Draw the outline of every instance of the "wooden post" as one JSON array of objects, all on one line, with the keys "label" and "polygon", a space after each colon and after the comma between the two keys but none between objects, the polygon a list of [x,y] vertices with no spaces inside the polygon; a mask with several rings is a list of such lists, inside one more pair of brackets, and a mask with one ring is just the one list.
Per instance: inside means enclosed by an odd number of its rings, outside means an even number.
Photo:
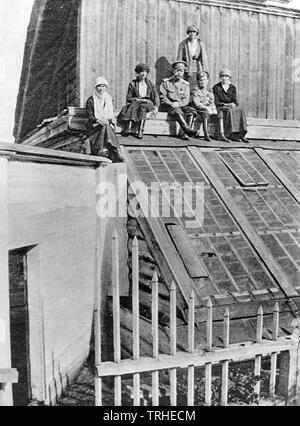
[{"label": "wooden post", "polygon": [[3,383],[0,383],[0,407],[3,406],[4,406],[4,399],[5,385],[7,384]]},{"label": "wooden post", "polygon": [[[133,318],[133,359],[135,360],[139,359],[140,354],[139,347],[139,250],[137,237],[134,237],[132,248],[132,296]],[[133,402],[134,406],[140,406],[140,375],[137,373],[133,375]]]},{"label": "wooden post", "polygon": [[[212,302],[210,298],[209,297],[207,304],[207,315],[206,336],[206,347],[207,351],[211,351],[212,349],[212,328],[213,324],[212,315]],[[212,369],[212,365],[211,363],[207,363],[205,367],[205,404],[208,406],[212,405],[211,404],[211,387]]]},{"label": "wooden post", "polygon": [[[276,381],[277,359],[277,353],[272,353],[271,356],[271,361],[270,382],[270,396],[273,397],[275,396]],[[272,339],[276,342],[278,338],[279,322],[279,307],[277,301],[274,306],[273,320]]]},{"label": "wooden post", "polygon": [[[175,356],[176,354],[177,339],[176,328],[176,286],[174,282],[172,282],[170,290],[170,354]],[[176,368],[172,368],[170,371],[170,406],[177,406],[177,381]]]},{"label": "wooden post", "polygon": [[[101,261],[100,257],[101,249],[101,224],[100,219],[97,214],[96,219],[96,237],[95,260],[95,287],[94,291],[95,297],[94,320],[94,331],[95,359],[95,363],[96,367],[101,364],[102,356],[101,339],[102,341],[101,328]],[[101,379],[96,372],[95,381],[95,406],[102,406],[102,377]],[[100,182],[103,177],[103,169],[100,168],[99,173],[97,176],[97,181]],[[41,312],[43,312],[43,301],[41,298]]]},{"label": "wooden post", "polygon": [[[263,310],[261,305],[258,310],[257,317],[257,322],[256,339],[256,343],[260,344],[261,342],[262,344],[262,339],[263,319]],[[256,355],[255,358],[255,367],[254,372],[255,376],[260,376],[261,372],[261,359],[262,359],[261,355]],[[259,379],[256,384],[255,387],[255,394],[256,392],[259,397],[260,391],[261,380]]]},{"label": "wooden post", "polygon": [[[97,309],[95,309],[94,314],[94,325],[95,329],[94,333],[95,347],[95,363],[98,367],[101,363],[101,330],[100,311]],[[102,380],[98,375],[96,372],[95,383],[95,405],[98,406],[102,406]]]},{"label": "wooden post", "polygon": [[[227,406],[228,400],[228,381],[229,361],[225,360],[222,365],[222,382],[221,399],[221,403],[223,406]],[[228,308],[227,307],[224,314],[223,343],[223,347],[228,349],[229,343],[230,317]]]},{"label": "wooden post", "polygon": [[212,329],[213,325],[212,316],[212,302],[210,298],[208,298],[207,305],[207,318],[206,335],[207,339],[206,343],[206,347],[208,351],[211,351],[212,347]]},{"label": "wooden post", "polygon": [[[188,349],[190,353],[194,352],[195,329],[195,298],[193,290],[190,296],[189,306],[188,319]],[[194,366],[192,365],[188,367],[188,398],[187,402],[188,406],[194,406]]]},{"label": "wooden post", "polygon": [[[113,334],[114,346],[114,362],[119,363],[121,359],[121,343],[120,320],[120,307],[119,284],[119,247],[118,234],[116,230],[114,230],[112,240],[112,275],[113,297],[113,328],[114,336]],[[115,406],[121,406],[121,376],[115,376],[114,382],[115,388]]]},{"label": "wooden post", "polygon": [[[157,358],[159,354],[158,335],[158,277],[156,272],[154,272],[152,280],[152,326],[153,348],[153,358]],[[152,406],[159,406],[159,372],[155,370],[152,374]]]}]

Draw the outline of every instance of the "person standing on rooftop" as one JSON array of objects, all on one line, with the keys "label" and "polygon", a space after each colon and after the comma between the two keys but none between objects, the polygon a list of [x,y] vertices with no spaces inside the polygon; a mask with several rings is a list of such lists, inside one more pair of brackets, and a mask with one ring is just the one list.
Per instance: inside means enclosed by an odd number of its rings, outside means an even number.
[{"label": "person standing on rooftop", "polygon": [[186,62],[187,66],[185,75],[185,79],[190,83],[190,87],[191,91],[198,86],[197,79],[197,74],[202,71],[209,72],[207,56],[205,46],[201,40],[199,36],[199,28],[195,25],[189,25],[187,28],[187,33],[188,37],[180,43],[178,51],[177,60]]}]

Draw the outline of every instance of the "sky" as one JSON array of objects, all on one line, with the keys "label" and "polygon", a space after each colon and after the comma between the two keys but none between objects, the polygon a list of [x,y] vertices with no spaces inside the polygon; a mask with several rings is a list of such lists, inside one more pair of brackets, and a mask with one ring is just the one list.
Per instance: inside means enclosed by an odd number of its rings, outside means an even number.
[{"label": "sky", "polygon": [[[22,64],[24,48],[26,37],[27,27],[29,23],[31,10],[34,0],[0,0],[0,94],[1,98],[0,111],[0,142],[14,142],[12,134],[13,130],[14,116]],[[300,0],[293,0],[288,6],[300,9]]]}]

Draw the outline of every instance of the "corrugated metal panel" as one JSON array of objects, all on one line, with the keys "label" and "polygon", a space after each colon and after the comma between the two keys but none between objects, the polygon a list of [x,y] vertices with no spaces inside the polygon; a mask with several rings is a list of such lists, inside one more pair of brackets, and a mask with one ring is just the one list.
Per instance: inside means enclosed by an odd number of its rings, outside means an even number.
[{"label": "corrugated metal panel", "polygon": [[106,75],[111,85],[110,91],[115,99],[115,105],[118,109],[124,104],[129,81],[135,76],[134,69],[136,64],[141,61],[146,61],[151,67],[150,78],[158,84],[168,73],[171,63],[176,59],[179,42],[186,37],[185,32],[187,24],[194,23],[200,26],[201,37],[207,47],[212,84],[218,81],[218,73],[221,66],[229,66],[233,72],[233,81],[238,87],[240,102],[245,109],[248,116],[265,118],[292,119],[300,119],[299,102],[299,86],[292,79],[294,54],[300,51],[299,19],[260,12],[258,8],[252,10],[248,7],[230,8],[226,5],[204,2],[176,0],[83,0],[81,30],[82,41],[81,54],[85,57],[81,62],[82,106],[93,89],[94,80],[97,75]]}]

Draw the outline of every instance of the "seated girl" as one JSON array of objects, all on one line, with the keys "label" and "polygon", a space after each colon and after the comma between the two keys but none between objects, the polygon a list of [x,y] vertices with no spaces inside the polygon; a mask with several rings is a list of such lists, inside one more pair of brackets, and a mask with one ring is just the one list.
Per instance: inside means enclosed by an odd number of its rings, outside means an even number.
[{"label": "seated girl", "polygon": [[209,80],[209,75],[207,71],[202,71],[197,74],[197,80],[198,86],[192,91],[191,98],[191,105],[196,109],[197,113],[201,118],[203,125],[204,136],[206,141],[211,141],[208,131],[208,126],[209,116],[217,114],[217,110],[215,105],[213,93],[209,90],[207,88]]},{"label": "seated girl", "polygon": [[99,77],[96,81],[94,93],[86,102],[86,108],[88,115],[88,120],[86,128],[91,144],[91,155],[106,157],[110,159],[114,162],[123,162],[124,160],[120,152],[120,145],[115,130],[115,119],[112,98],[107,92],[108,83],[105,78]]},{"label": "seated girl", "polygon": [[121,135],[128,136],[131,130],[132,122],[136,123],[138,126],[138,130],[136,136],[140,139],[142,139],[145,125],[145,120],[149,117],[149,113],[153,113],[154,116],[157,113],[159,104],[159,97],[155,86],[147,77],[150,70],[146,64],[141,63],[136,66],[135,70],[137,77],[129,83],[126,101],[128,103],[121,110],[118,118],[121,122],[125,122],[125,128]]},{"label": "seated girl", "polygon": [[222,69],[219,74],[221,81],[213,87],[213,91],[215,98],[215,103],[217,107],[219,118],[223,117],[225,137],[231,140],[241,142],[249,142],[245,137],[247,130],[247,123],[245,114],[242,109],[238,108],[237,95],[236,87],[231,82],[231,71],[228,69]]}]

